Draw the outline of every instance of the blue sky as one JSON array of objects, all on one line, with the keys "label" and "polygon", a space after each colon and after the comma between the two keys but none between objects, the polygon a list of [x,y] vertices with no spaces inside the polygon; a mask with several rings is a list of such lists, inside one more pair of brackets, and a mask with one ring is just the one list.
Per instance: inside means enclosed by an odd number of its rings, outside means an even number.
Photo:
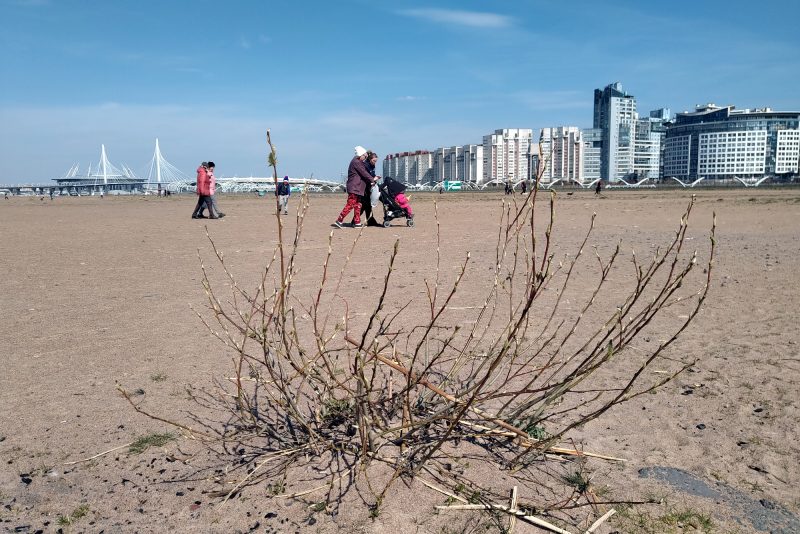
[{"label": "blue sky", "polygon": [[0,73],[0,183],[49,183],[77,162],[83,168],[99,159],[100,144],[105,143],[112,163],[126,165],[146,176],[156,136],[167,159],[190,176],[201,160],[215,160],[219,176],[267,175],[265,129],[271,128],[282,174],[339,180],[357,143],[384,155],[399,151],[481,142],[482,136],[500,128],[539,128],[557,126],[591,127],[593,90],[618,80],[636,98],[640,114],[663,106],[679,112],[704,102],[800,111],[800,2],[792,0],[753,3],[736,0],[565,2],[531,0],[435,2],[345,0],[331,1],[83,0],[0,0]]}]

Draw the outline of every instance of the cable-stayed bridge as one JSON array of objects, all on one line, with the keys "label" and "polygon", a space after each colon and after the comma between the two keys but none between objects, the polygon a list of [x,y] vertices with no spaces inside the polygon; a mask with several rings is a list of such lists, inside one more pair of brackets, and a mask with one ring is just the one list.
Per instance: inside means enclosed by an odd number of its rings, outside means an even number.
[{"label": "cable-stayed bridge", "polygon": [[[145,170],[147,177],[143,178],[127,165],[116,166],[109,160],[105,145],[101,145],[100,161],[95,164],[90,163],[84,173],[77,162],[62,176],[53,180],[56,184],[21,184],[0,186],[0,191],[4,190],[16,195],[23,194],[42,194],[55,193],[63,195],[129,194],[169,191],[175,193],[196,191],[195,177],[183,172],[170,163],[163,155],[157,138],[153,155]],[[252,177],[217,177],[217,191],[225,193],[238,193],[257,192],[262,194],[275,189],[274,177]],[[289,178],[293,188],[299,188],[314,192],[330,192],[344,190],[344,183],[314,179],[313,175],[309,178]]]}]

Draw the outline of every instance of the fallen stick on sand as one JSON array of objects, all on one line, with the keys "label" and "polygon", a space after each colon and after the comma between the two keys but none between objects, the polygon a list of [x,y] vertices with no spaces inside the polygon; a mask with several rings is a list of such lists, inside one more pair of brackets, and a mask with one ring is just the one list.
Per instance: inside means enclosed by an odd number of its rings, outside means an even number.
[{"label": "fallen stick on sand", "polygon": [[509,534],[513,534],[513,532],[516,522],[517,502],[518,489],[517,486],[514,486],[511,493],[510,507],[510,511],[512,514],[509,520],[509,526],[507,532]]},{"label": "fallen stick on sand", "polygon": [[[438,510],[443,510],[447,509],[454,510],[486,510],[490,509],[499,510],[510,514],[515,517],[519,517],[536,525],[560,534],[573,534],[570,532],[562,529],[537,517],[527,515],[515,509],[514,504],[510,507],[504,505],[484,504],[469,504],[467,500],[450,492],[440,488],[429,482],[417,476],[416,480],[420,481],[426,486],[449,497],[462,503],[461,505],[442,505],[434,507]],[[516,491],[514,491],[512,499],[516,498]]]},{"label": "fallen stick on sand", "polygon": [[125,444],[100,453],[85,459],[69,462],[64,463],[63,465],[72,465],[92,460],[100,457],[104,455],[129,446],[135,442],[131,442],[126,444]]},{"label": "fallen stick on sand", "polygon": [[591,534],[604,522],[609,518],[616,513],[616,509],[611,509],[605,514],[592,524],[587,530],[585,534]]},{"label": "fallen stick on sand", "polygon": [[434,507],[438,510],[495,510],[504,512],[515,516],[558,534],[572,534],[572,533],[537,517],[528,515],[520,511],[512,511],[507,505],[490,504],[475,504],[449,505],[441,505]]}]

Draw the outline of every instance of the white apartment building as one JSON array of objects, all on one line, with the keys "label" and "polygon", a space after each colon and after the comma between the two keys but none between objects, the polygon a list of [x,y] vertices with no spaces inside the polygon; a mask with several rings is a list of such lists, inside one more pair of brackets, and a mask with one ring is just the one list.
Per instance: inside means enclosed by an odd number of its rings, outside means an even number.
[{"label": "white apartment building", "polygon": [[481,183],[483,176],[483,145],[465,145],[437,149],[433,151],[433,180],[435,184],[445,181],[458,181],[476,183]]},{"label": "white apartment building", "polygon": [[602,129],[591,128],[582,130],[583,146],[583,183],[589,184],[601,179],[601,170],[602,164],[601,157],[603,133]]},{"label": "white apartment building", "polygon": [[483,153],[484,145],[469,144],[461,147],[461,153],[457,158],[457,180],[478,184],[481,184],[483,179],[483,166],[484,160]]},{"label": "white apartment building", "polygon": [[764,174],[766,166],[767,140],[767,130],[756,130],[752,131],[726,131],[714,133],[699,133],[698,154],[698,174],[702,176],[726,174],[733,175],[745,175]]},{"label": "white apartment building", "polygon": [[518,182],[529,177],[529,162],[533,133],[531,129],[498,129],[493,133],[483,137],[483,183],[494,180]]},{"label": "white apartment building", "polygon": [[623,92],[621,83],[617,82],[608,86],[602,90],[596,88],[594,100],[594,128],[601,129],[603,133],[601,145],[601,174],[603,179],[613,183],[628,178],[634,171],[634,147],[635,123],[638,117],[635,97]]},{"label": "white apartment building", "polygon": [[775,158],[775,174],[792,173],[796,173],[800,172],[800,130],[796,130],[787,129],[777,131],[777,144]]},{"label": "white apartment building", "polygon": [[663,140],[665,136],[666,129],[661,119],[651,118],[644,118],[636,121],[633,168],[636,181],[646,178],[656,180],[660,178],[662,157]]},{"label": "white apartment building", "polygon": [[433,183],[433,154],[426,150],[418,150],[411,152],[404,152],[387,155],[383,163],[383,176],[387,176],[404,183],[412,185],[425,184],[429,184]]},{"label": "white apartment building", "polygon": [[543,128],[540,133],[541,161],[544,167],[541,179],[541,184],[548,184],[560,180],[564,183],[574,182],[583,184],[584,178],[583,166],[584,162],[584,144],[582,132],[578,127],[568,126],[567,127]]}]

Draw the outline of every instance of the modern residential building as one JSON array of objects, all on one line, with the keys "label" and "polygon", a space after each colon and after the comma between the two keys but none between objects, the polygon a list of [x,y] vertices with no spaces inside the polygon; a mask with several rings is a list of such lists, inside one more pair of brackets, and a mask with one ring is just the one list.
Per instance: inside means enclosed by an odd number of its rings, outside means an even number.
[{"label": "modern residential building", "polygon": [[446,164],[447,148],[438,148],[432,151],[432,178],[431,183],[434,184],[442,182],[445,178],[446,170]]},{"label": "modern residential building", "polygon": [[583,183],[590,184],[601,178],[601,157],[603,134],[603,130],[596,128],[582,129],[583,147]]},{"label": "modern residential building", "polygon": [[457,179],[469,183],[481,184],[483,179],[483,145],[471,144],[461,146],[461,152],[457,159]]},{"label": "modern residential building", "polygon": [[695,111],[678,113],[674,122],[667,124],[664,157],[664,176],[693,180],[703,177],[708,179],[757,178],[798,173],[800,165],[800,112],[776,112],[769,108],[737,110],[733,106],[719,107],[713,104],[699,105]]},{"label": "modern residential building", "polygon": [[433,180],[435,184],[444,181],[458,181],[479,184],[483,179],[483,145],[470,145],[456,146],[445,148],[439,148],[433,151]]},{"label": "modern residential building", "polygon": [[415,185],[433,183],[433,155],[430,151],[424,150],[418,150],[411,152],[404,152],[387,155],[384,160],[383,165],[383,176],[387,176],[404,183]]},{"label": "modern residential building", "polygon": [[529,158],[529,180],[534,183],[538,177],[537,173],[541,171],[539,164],[541,160],[540,155],[540,148],[539,144],[533,144],[530,151]]},{"label": "modern residential building", "polygon": [[666,134],[666,124],[670,118],[670,110],[666,108],[651,111],[649,117],[637,119],[635,131],[634,154],[634,180],[638,181],[646,178],[656,180],[662,177],[663,163],[663,141]]},{"label": "modern residential building", "polygon": [[601,151],[601,175],[602,179],[613,183],[630,177],[634,171],[634,145],[635,123],[637,118],[636,101],[634,97],[624,92],[621,83],[616,82],[607,86],[602,90],[596,89],[594,93],[594,118],[593,127],[602,130]]},{"label": "modern residential building", "polygon": [[532,129],[498,129],[493,133],[483,137],[483,183],[494,180],[518,182],[529,177],[529,161],[533,134]]},{"label": "modern residential building", "polygon": [[583,183],[584,177],[584,143],[581,130],[577,127],[567,126],[568,127],[543,128],[540,132],[540,138],[539,145],[542,152],[542,162],[544,166],[541,183],[546,184],[558,181],[565,183]]}]

